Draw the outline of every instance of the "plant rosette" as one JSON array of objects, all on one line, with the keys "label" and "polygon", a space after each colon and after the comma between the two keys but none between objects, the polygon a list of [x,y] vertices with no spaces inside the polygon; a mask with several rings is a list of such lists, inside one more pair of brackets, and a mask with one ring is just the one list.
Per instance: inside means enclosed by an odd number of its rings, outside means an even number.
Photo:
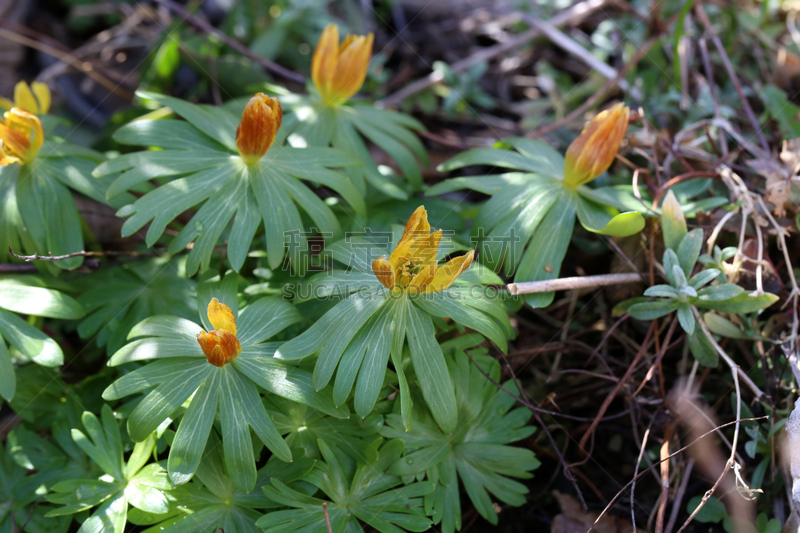
[{"label": "plant rosette", "polygon": [[339,532],[364,532],[359,520],[382,533],[395,533],[403,530],[417,532],[427,531],[431,523],[422,510],[422,497],[433,490],[432,483],[425,481],[402,486],[400,478],[386,472],[388,467],[402,456],[403,440],[396,439],[385,442],[378,452],[378,459],[372,465],[350,465],[345,454],[320,438],[318,445],[324,461],[318,461],[315,468],[301,479],[320,490],[326,499],[307,494],[287,485],[277,478],[271,478],[271,485],[262,488],[269,499],[289,509],[269,512],[257,521],[258,526],[269,533],[316,533],[326,531],[326,523],[329,519],[331,530]]},{"label": "plant rosette", "polygon": [[[71,193],[77,192],[100,203],[119,207],[133,200],[132,195],[125,195],[112,202],[106,201],[106,189],[110,180],[94,180],[91,176],[96,165],[104,160],[103,154],[67,142],[43,127],[43,122],[55,124],[46,114],[50,106],[50,92],[44,84],[34,83],[32,92],[25,82],[20,82],[15,89],[15,100],[0,99],[0,106],[8,109],[0,122],[0,263],[11,259],[9,248],[19,253],[64,255],[85,250],[80,214]],[[83,256],[76,256],[41,266],[55,273],[62,269],[75,269],[83,263]]]},{"label": "plant rosette", "polygon": [[[446,250],[439,246],[443,230],[431,232],[424,207],[419,207],[410,218],[391,255],[387,256],[384,249],[372,242],[356,238],[332,244],[327,250],[335,261],[347,266],[348,270],[325,272],[312,277],[304,289],[314,298],[342,298],[339,302],[305,332],[280,347],[275,357],[285,360],[294,360],[318,354],[313,374],[314,388],[323,389],[336,376],[333,387],[333,399],[336,405],[344,405],[354,387],[354,405],[356,413],[363,418],[371,412],[382,389],[390,355],[398,380],[403,419],[406,427],[411,428],[411,406],[410,385],[405,373],[403,350],[407,338],[410,356],[423,396],[438,424],[447,432],[454,430],[457,422],[456,399],[443,354],[436,336],[435,320],[447,318],[483,334],[505,352],[512,332],[507,313],[498,291],[485,287],[480,277],[468,270],[473,258],[472,250],[439,266],[438,256]],[[489,283],[501,283],[494,274]]]},{"label": "plant rosette", "polygon": [[98,346],[106,346],[107,354],[112,355],[125,344],[129,332],[136,324],[149,317],[159,315],[171,315],[190,320],[197,315],[196,302],[196,282],[186,277],[186,256],[162,257],[126,263],[97,271],[78,279],[74,283],[82,293],[77,300],[86,309],[87,316],[78,326],[78,333],[82,339],[95,341]]},{"label": "plant rosette", "polygon": [[[288,110],[285,119],[285,127],[290,143],[300,146],[323,147],[331,146],[355,155],[365,164],[359,168],[346,168],[346,173],[362,196],[367,196],[367,184],[384,194],[394,198],[407,199],[411,193],[422,188],[422,175],[419,164],[428,165],[428,154],[416,133],[425,129],[421,123],[407,114],[377,108],[371,103],[351,100],[364,83],[369,64],[373,41],[373,35],[364,36],[348,35],[340,45],[338,28],[332,23],[323,32],[313,56],[311,78],[307,96],[281,92],[278,97]],[[365,140],[369,141],[386,153],[397,165],[401,173],[400,177],[389,167],[375,163]]]},{"label": "plant rosette", "polygon": [[[318,230],[335,238],[341,235],[341,227],[331,208],[303,182],[327,187],[340,195],[358,215],[365,216],[366,209],[362,197],[347,177],[333,169],[363,165],[354,155],[330,148],[299,149],[285,144],[285,127],[281,129],[282,112],[276,100],[259,93],[251,98],[238,121],[234,114],[221,107],[191,104],[179,99],[152,93],[138,92],[139,97],[164,105],[185,120],[138,120],[121,127],[113,138],[123,144],[162,148],[123,155],[102,164],[94,170],[95,177],[114,176],[107,194],[110,199],[129,190],[145,193],[142,197],[119,210],[117,216],[128,217],[122,228],[123,237],[131,236],[150,222],[145,238],[147,246],[153,246],[177,216],[199,204],[203,204],[169,244],[169,253],[177,253],[193,242],[186,266],[188,276],[207,269],[215,246],[233,218],[227,237],[227,257],[232,268],[239,272],[263,219],[269,267],[275,269],[284,261],[287,242],[296,234],[298,250],[308,250],[307,240],[298,205],[309,216]],[[148,182],[154,178],[163,183],[155,188]]]},{"label": "plant rosette", "polygon": [[[492,497],[508,505],[519,506],[526,504],[527,486],[510,478],[529,479],[541,463],[530,449],[508,445],[529,437],[536,429],[527,424],[532,412],[524,407],[514,408],[517,389],[512,381],[502,384],[506,391],[501,390],[484,376],[481,369],[497,383],[501,379],[500,365],[482,349],[471,348],[483,340],[479,334],[461,336],[442,344],[442,350],[455,355],[447,360],[449,372],[455,387],[458,409],[458,423],[454,432],[444,433],[425,409],[415,409],[413,429],[406,432],[399,414],[388,414],[381,436],[402,439],[405,443],[405,454],[390,466],[388,472],[402,477],[405,483],[409,483],[424,476],[435,484],[436,490],[425,496],[425,510],[444,533],[451,533],[461,528],[461,514],[459,480],[480,515],[494,525],[499,521]],[[465,353],[469,348],[473,363]]]},{"label": "plant rosette", "polygon": [[238,489],[248,492],[255,486],[257,474],[250,427],[264,445],[282,460],[292,461],[291,451],[276,429],[261,401],[259,388],[291,400],[307,404],[334,417],[346,418],[350,415],[346,406],[334,407],[330,391],[318,392],[312,385],[311,375],[272,357],[279,344],[265,342],[288,326],[303,319],[290,303],[274,298],[261,298],[239,312],[237,295],[238,275],[230,271],[222,280],[212,279],[198,286],[198,307],[202,326],[194,322],[174,316],[157,316],[146,319],[131,330],[128,339],[136,339],[119,350],[109,361],[109,367],[149,359],[158,359],[123,376],[103,391],[103,398],[110,401],[152,389],[130,414],[127,429],[134,442],[142,441],[188,402],[170,449],[168,468],[170,477],[175,484],[183,484],[191,479],[199,465],[217,413],[220,417],[226,469]]},{"label": "plant rosette", "polygon": [[[476,148],[458,155],[438,167],[438,171],[447,172],[470,166],[480,165],[516,170],[505,174],[448,179],[428,189],[427,195],[434,196],[462,189],[474,190],[492,197],[481,208],[472,225],[473,237],[479,239],[480,261],[497,272],[504,266],[506,275],[513,275],[515,282],[557,279],[572,236],[576,216],[581,225],[590,232],[617,237],[632,235],[642,230],[645,222],[641,213],[634,211],[621,212],[602,195],[603,189],[591,189],[585,185],[601,175],[612,163],[624,135],[628,120],[627,108],[617,105],[599,115],[569,147],[566,158],[548,145],[538,140],[515,137],[501,140],[492,148]],[[525,301],[533,307],[545,307],[553,301],[554,292],[524,295]],[[618,190],[608,196],[618,196]]]},{"label": "plant rosette", "polygon": [[55,517],[74,514],[100,506],[81,526],[79,533],[103,532],[124,533],[129,506],[153,513],[166,513],[169,507],[165,492],[173,488],[162,463],[148,463],[156,443],[156,435],[152,434],[136,444],[126,464],[123,455],[123,447],[118,423],[108,405],[103,405],[100,421],[93,413],[85,412],[82,419],[86,434],[78,429],[72,429],[72,437],[76,444],[99,466],[104,474],[98,479],[75,479],[62,481],[53,485],[51,494],[47,496],[48,501],[62,506],[48,512],[45,517]]}]

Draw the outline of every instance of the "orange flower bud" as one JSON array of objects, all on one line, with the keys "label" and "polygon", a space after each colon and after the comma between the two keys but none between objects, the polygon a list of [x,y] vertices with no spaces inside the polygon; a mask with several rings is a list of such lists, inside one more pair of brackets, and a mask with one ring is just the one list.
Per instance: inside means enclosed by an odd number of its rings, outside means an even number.
[{"label": "orange flower bud", "polygon": [[372,33],[365,36],[348,35],[340,45],[338,29],[335,24],[331,24],[326,27],[321,36],[312,59],[311,73],[313,83],[326,105],[333,106],[338,105],[346,101],[359,91],[365,80],[373,47],[374,37]]},{"label": "orange flower bud", "polygon": [[33,159],[43,144],[44,138],[43,130],[40,120],[33,114],[20,108],[15,107],[4,113],[4,123],[0,123],[0,166],[6,166],[13,163],[25,164]]},{"label": "orange flower bud", "polygon": [[237,129],[236,136],[236,145],[239,153],[247,165],[252,165],[258,162],[266,153],[274,142],[282,119],[282,111],[279,101],[262,93],[257,93],[248,102],[242,115],[242,119]]},{"label": "orange flower bud", "polygon": [[242,351],[241,345],[236,335],[237,330],[233,311],[226,305],[219,302],[217,298],[213,298],[208,306],[207,312],[209,321],[216,329],[209,332],[202,331],[196,335],[198,341],[209,363],[218,367],[222,367],[237,357]]},{"label": "orange flower bud", "polygon": [[627,129],[630,112],[629,108],[620,103],[598,114],[595,118],[569,146],[565,155],[564,176],[564,181],[567,186],[573,189],[596,178],[608,169],[613,162]]}]

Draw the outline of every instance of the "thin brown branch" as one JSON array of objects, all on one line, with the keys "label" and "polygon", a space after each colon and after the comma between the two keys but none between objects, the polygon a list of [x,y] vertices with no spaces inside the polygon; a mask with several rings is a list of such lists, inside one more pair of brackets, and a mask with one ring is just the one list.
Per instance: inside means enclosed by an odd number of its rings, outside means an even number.
[{"label": "thin brown branch", "polygon": [[117,84],[98,72],[90,62],[78,59],[71,54],[44,43],[40,42],[4,28],[0,28],[0,37],[7,39],[40,51],[68,64],[91,78],[102,85],[110,91],[129,102],[133,99],[133,95],[129,92],[123,89]]},{"label": "thin brown branch", "polygon": [[54,262],[79,256],[86,257],[117,256],[144,256],[151,257],[156,255],[152,253],[131,251],[81,251],[63,255],[55,256],[50,251],[48,256],[43,256],[36,253],[32,255],[20,255],[15,253],[10,246],[8,248],[9,252],[13,257],[28,262],[37,260]]},{"label": "thin brown branch", "polygon": [[328,533],[332,533],[332,527],[327,508],[327,502],[323,502],[322,505],[325,520]]}]

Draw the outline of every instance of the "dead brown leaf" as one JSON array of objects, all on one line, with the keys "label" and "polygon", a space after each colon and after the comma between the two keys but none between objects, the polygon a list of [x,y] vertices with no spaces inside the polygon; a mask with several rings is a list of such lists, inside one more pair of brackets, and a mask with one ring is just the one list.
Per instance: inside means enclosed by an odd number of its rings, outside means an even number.
[{"label": "dead brown leaf", "polygon": [[[554,491],[553,493],[559,503],[562,513],[554,517],[551,527],[551,533],[586,533],[592,526],[597,519],[598,513],[582,510],[581,505],[572,496]],[[594,527],[593,532],[600,533],[628,533],[634,531],[629,521],[615,518],[606,514]],[[645,533],[646,529],[636,528]]]}]

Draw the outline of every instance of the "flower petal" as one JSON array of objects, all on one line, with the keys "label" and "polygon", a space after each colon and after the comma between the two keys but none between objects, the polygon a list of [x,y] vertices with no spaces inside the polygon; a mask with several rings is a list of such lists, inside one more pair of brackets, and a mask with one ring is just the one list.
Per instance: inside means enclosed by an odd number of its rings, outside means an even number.
[{"label": "flower petal", "polygon": [[25,81],[21,81],[15,85],[14,94],[14,98],[15,106],[22,108],[34,114],[38,114],[39,110],[39,107],[35,98],[28,85]]},{"label": "flower petal", "polygon": [[379,281],[386,287],[393,290],[395,283],[395,273],[392,264],[387,259],[387,255],[383,255],[372,262],[372,266],[373,272]]},{"label": "flower petal", "polygon": [[371,32],[368,36],[354,36],[348,35],[340,49],[336,68],[330,82],[330,88],[332,101],[337,102],[346,101],[360,90],[365,80],[372,51],[374,36]]},{"label": "flower petal", "polygon": [[396,269],[399,265],[401,258],[404,258],[409,251],[415,238],[421,235],[427,236],[430,232],[430,227],[427,218],[427,213],[424,206],[419,206],[412,214],[408,220],[402,236],[395,249],[390,256],[389,260]]},{"label": "flower petal", "polygon": [[207,333],[202,331],[196,335],[197,339],[209,363],[218,367],[222,367],[229,362],[236,358],[241,352],[241,344],[236,336],[223,329],[218,329]]},{"label": "flower petal", "polygon": [[230,307],[222,303],[216,298],[212,298],[208,305],[207,314],[209,321],[216,330],[225,330],[235,336],[237,332],[235,317]]},{"label": "flower petal", "polygon": [[49,111],[51,104],[51,93],[47,85],[41,82],[33,82],[31,85],[32,90],[38,101],[38,105],[39,109],[37,114],[45,114]]},{"label": "flower petal", "polygon": [[425,266],[413,277],[406,287],[406,292],[412,294],[420,294],[426,292],[426,288],[435,278],[437,271],[437,265],[434,263]]},{"label": "flower petal", "polygon": [[449,288],[457,277],[470,266],[474,258],[474,249],[466,254],[450,260],[436,271],[435,275],[430,283],[428,283],[424,289],[423,293],[431,293],[440,291]]},{"label": "flower petal", "polygon": [[332,23],[327,26],[323,31],[319,40],[312,59],[311,71],[312,81],[317,90],[326,102],[330,91],[330,82],[337,67],[339,51],[339,36],[338,27]]}]

